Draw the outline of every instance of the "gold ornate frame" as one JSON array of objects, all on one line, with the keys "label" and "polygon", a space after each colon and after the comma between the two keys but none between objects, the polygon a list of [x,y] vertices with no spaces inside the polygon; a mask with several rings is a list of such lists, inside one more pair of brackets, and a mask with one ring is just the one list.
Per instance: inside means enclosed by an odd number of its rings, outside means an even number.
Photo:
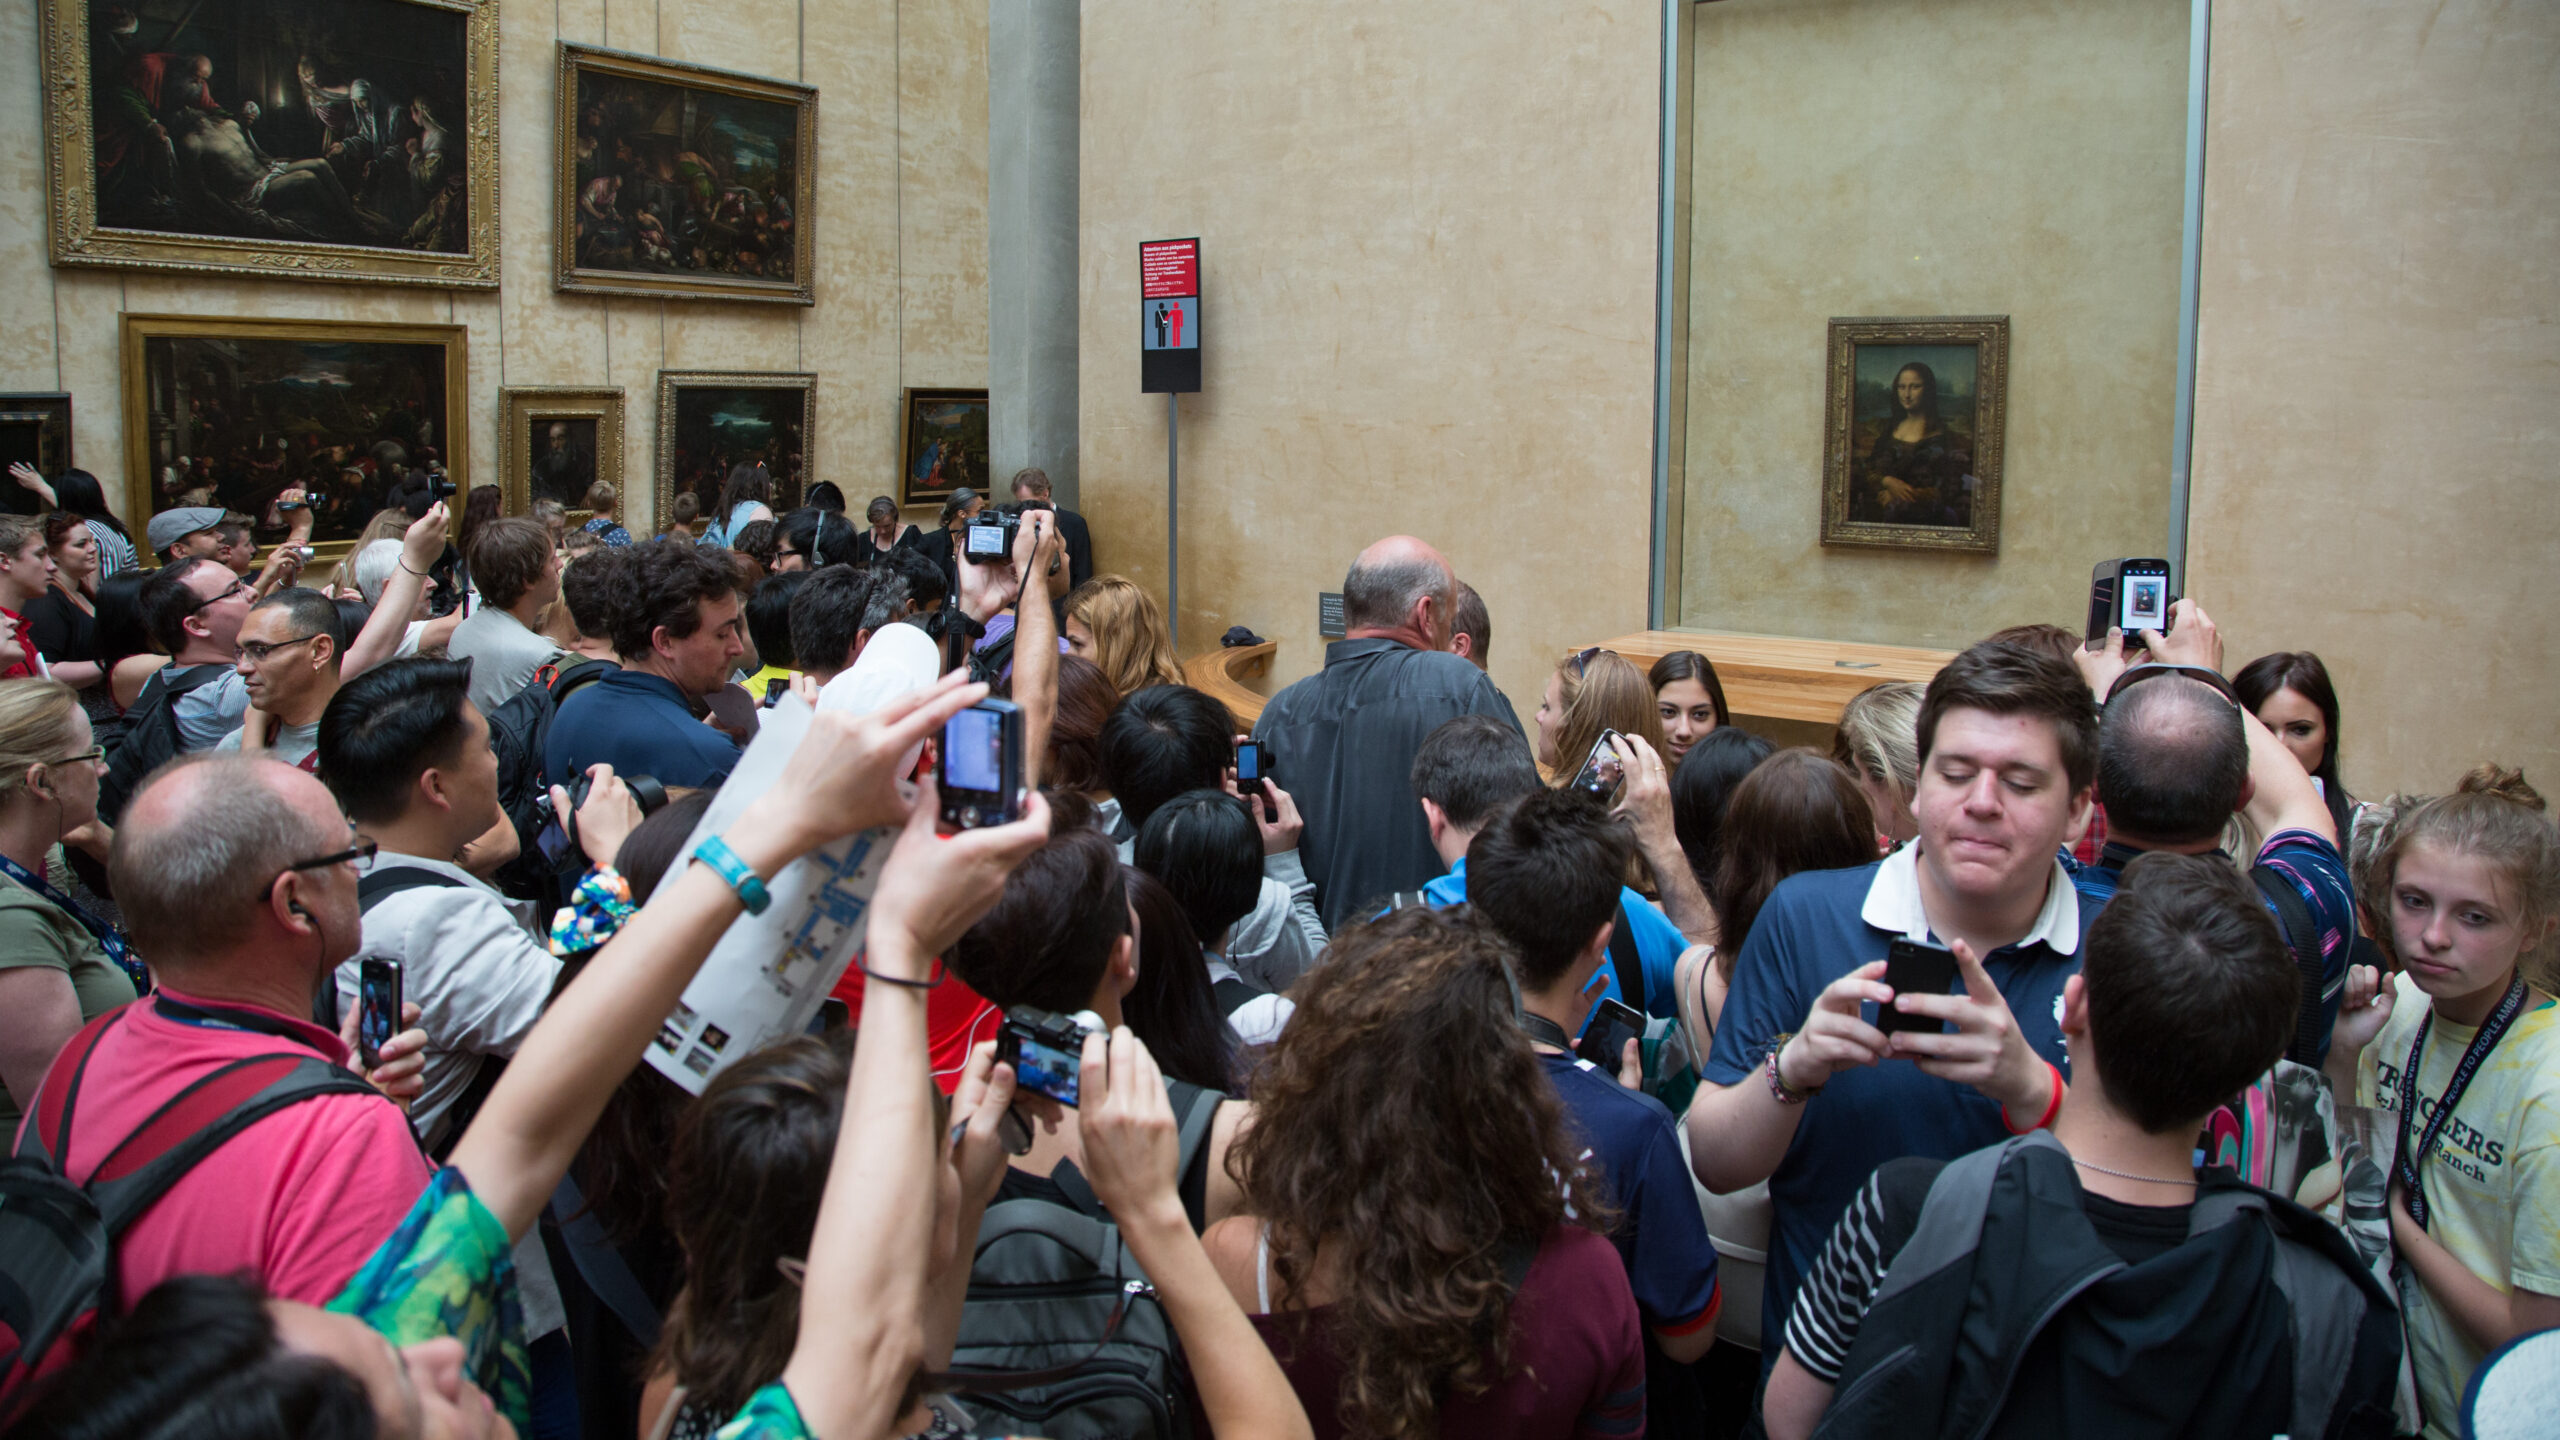
[{"label": "gold ornate frame", "polygon": [[[561,42],[558,59],[554,198],[556,221],[554,256],[556,289],[569,292],[814,305],[814,255],[818,92],[814,87],[625,52]],[[669,275],[580,267],[576,259],[578,80],[586,72],[657,82],[796,107],[796,172],[794,180],[793,280],[777,281],[725,276]]]},{"label": "gold ornate frame", "polygon": [[[518,443],[534,424],[552,420],[593,420],[597,427],[596,479],[614,487],[627,519],[630,497],[624,478],[624,427],[625,393],[622,388],[536,387],[505,387],[499,391],[498,442],[498,474],[504,513],[518,515],[530,513],[530,477]],[[593,512],[569,506],[567,512],[573,529],[592,517]]]},{"label": "gold ornate frame", "polygon": [[[1887,547],[1946,553],[1998,553],[2005,421],[2009,321],[2006,315],[1914,318],[1838,317],[1829,321],[1826,375],[1824,470],[1820,542],[1825,545]],[[1977,483],[1970,527],[1962,528],[1850,521],[1848,512],[1855,416],[1855,351],[1861,345],[1973,345],[1977,350],[1974,468]]]},{"label": "gold ornate frame", "polygon": [[469,216],[467,245],[460,255],[372,246],[183,234],[104,226],[98,222],[94,189],[96,143],[87,26],[92,0],[39,0],[51,263],[57,265],[493,290],[500,286],[498,0],[389,0],[466,15],[465,113],[461,124]]},{"label": "gold ornate frame", "polygon": [[[653,466],[655,473],[655,524],[665,524],[674,505],[673,473],[677,423],[677,398],[682,391],[703,388],[736,389],[741,388],[798,390],[801,396],[802,494],[817,481],[814,417],[817,374],[807,372],[738,372],[661,370],[658,375],[657,434]],[[782,478],[777,477],[773,510],[778,514],[793,506],[783,503]],[[801,497],[792,496],[794,506]]]},{"label": "gold ornate frame", "polygon": [[[921,405],[945,402],[988,403],[989,391],[983,388],[953,388],[907,387],[902,396],[900,441],[895,470],[901,507],[937,505],[947,500],[957,486],[927,487],[918,485],[912,478],[918,409]],[[993,503],[995,499],[991,478],[982,478],[977,489]]]},{"label": "gold ornate frame", "polygon": [[[138,536],[160,507],[151,478],[151,405],[145,351],[148,340],[167,337],[264,339],[336,344],[353,343],[432,345],[442,348],[445,368],[444,410],[438,421],[439,449],[449,475],[467,490],[470,483],[468,396],[468,327],[460,324],[401,324],[187,316],[127,313],[120,316],[120,365],[125,443],[125,517]],[[351,540],[316,541],[313,565],[342,559],[354,547]],[[454,523],[461,517],[458,499],[448,507]]]}]

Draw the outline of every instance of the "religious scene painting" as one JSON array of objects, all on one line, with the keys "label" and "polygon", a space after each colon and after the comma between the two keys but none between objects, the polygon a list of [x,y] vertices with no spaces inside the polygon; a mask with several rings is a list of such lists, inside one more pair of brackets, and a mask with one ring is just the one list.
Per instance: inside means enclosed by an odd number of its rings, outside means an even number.
[{"label": "religious scene painting", "polygon": [[408,0],[44,0],[49,72],[68,81],[47,91],[55,262],[481,287],[496,285],[495,9],[490,1],[443,4]]},{"label": "religious scene painting", "polygon": [[591,486],[599,481],[615,486],[618,503],[628,501],[622,483],[624,393],[617,388],[511,387],[500,391],[501,486],[507,513],[524,514],[533,502],[552,499],[581,520],[590,514],[584,502]]},{"label": "religious scene painting", "polygon": [[771,487],[770,508],[777,514],[798,506],[807,483],[806,460],[814,418],[815,374],[661,371],[657,463],[658,516],[670,515],[676,495],[695,495],[701,516],[715,517],[729,477],[742,466],[762,465]]},{"label": "religious scene painting", "polygon": [[815,90],[804,86],[578,46],[561,46],[558,280],[561,289],[813,304],[811,213],[814,196]]},{"label": "religious scene painting", "polygon": [[961,486],[985,495],[991,486],[987,390],[910,388],[905,393],[901,473],[903,480],[902,505],[939,503]]},{"label": "religious scene painting", "polygon": [[2006,317],[1947,317],[1923,319],[1840,319],[1830,322],[1822,543],[1981,553],[1997,550],[2008,327]]},{"label": "religious scene painting", "polygon": [[122,326],[129,518],[190,506],[216,506],[248,515],[261,542],[283,538],[292,515],[276,506],[285,489],[305,489],[313,511],[315,544],[353,542],[374,514],[436,483],[470,475],[460,417],[467,364],[465,327],[125,315]]}]

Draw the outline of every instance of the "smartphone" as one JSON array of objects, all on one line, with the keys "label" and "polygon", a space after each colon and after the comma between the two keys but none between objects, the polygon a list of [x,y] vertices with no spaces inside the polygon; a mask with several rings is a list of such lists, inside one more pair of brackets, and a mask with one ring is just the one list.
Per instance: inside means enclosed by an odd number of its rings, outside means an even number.
[{"label": "smartphone", "polygon": [[1253,799],[1258,816],[1267,806],[1264,778],[1265,756],[1263,747],[1258,741],[1238,741],[1234,748],[1234,763],[1238,790],[1243,795]]},{"label": "smartphone", "polygon": [[2129,645],[2140,646],[2139,633],[2146,629],[2167,633],[2171,623],[2170,608],[2177,598],[2172,587],[2170,561],[2157,558],[2126,558],[2101,561],[2093,569],[2085,638],[2092,649],[2104,645],[2110,627],[2122,629]]},{"label": "smartphone", "polygon": [[[1953,986],[1959,970],[1951,950],[1898,937],[1890,946],[1884,983],[1897,994],[1947,994]],[[1888,1002],[1879,1005],[1875,1026],[1887,1035],[1900,1031],[1943,1034],[1944,1022],[1926,1015],[1905,1014]]]},{"label": "smartphone", "polygon": [[1019,707],[1008,701],[990,698],[952,716],[943,730],[937,758],[941,821],[950,828],[963,829],[1006,824],[1020,817],[1023,794],[1023,717]]},{"label": "smartphone", "polygon": [[1614,1076],[1618,1072],[1625,1042],[1630,1039],[1641,1039],[1646,1029],[1646,1017],[1620,1000],[1603,998],[1590,1016],[1576,1049],[1577,1056]]},{"label": "smartphone", "polygon": [[398,961],[375,957],[365,959],[360,965],[359,992],[360,1012],[357,1033],[359,1056],[368,1070],[379,1064],[381,1049],[399,1032],[403,1003],[402,968]]},{"label": "smartphone", "polygon": [[1007,1009],[998,1038],[997,1060],[1014,1066],[1017,1088],[1043,1095],[1071,1108],[1079,1105],[1081,1060],[1086,1030],[1076,1019],[1028,1007]]},{"label": "smartphone", "polygon": [[1614,747],[1614,742],[1620,738],[1620,732],[1610,729],[1601,733],[1571,786],[1606,805],[1614,799],[1623,781],[1623,764]]}]

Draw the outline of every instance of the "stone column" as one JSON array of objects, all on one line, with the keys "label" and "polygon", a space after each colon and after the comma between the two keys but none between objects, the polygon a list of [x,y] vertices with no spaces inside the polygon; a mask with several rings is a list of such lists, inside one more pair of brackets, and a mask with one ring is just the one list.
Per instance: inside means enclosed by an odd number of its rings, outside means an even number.
[{"label": "stone column", "polygon": [[1080,49],[1078,0],[989,0],[989,166],[990,440],[993,486],[1001,499],[1004,480],[1025,465],[1038,465],[1051,476],[1057,504],[1078,507],[1078,178]]}]

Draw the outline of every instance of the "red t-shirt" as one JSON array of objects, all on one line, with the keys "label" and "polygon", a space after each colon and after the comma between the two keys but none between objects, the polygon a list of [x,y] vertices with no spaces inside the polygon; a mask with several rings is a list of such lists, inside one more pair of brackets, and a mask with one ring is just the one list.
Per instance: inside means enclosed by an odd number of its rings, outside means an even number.
[{"label": "red t-shirt", "polygon": [[0,607],[0,621],[4,621],[13,633],[22,653],[19,660],[0,671],[0,678],[30,678],[39,676],[36,659],[37,649],[31,633],[32,629],[31,621],[20,613]]},{"label": "red t-shirt", "polygon": [[[274,1296],[316,1304],[328,1302],[397,1228],[433,1174],[401,1111],[388,1098],[329,1094],[291,1105],[254,1123],[192,1169],[123,1235],[116,1254],[123,1304],[129,1307],[160,1281],[180,1274],[248,1272]],[[232,1060],[301,1048],[343,1064],[348,1050],[336,1036],[315,1025],[256,1006],[194,999],[163,989],[157,997],[132,1003],[100,1039],[75,1104],[68,1158],[69,1178],[83,1182],[116,1144],[189,1084]]]},{"label": "red t-shirt", "polygon": [[[1618,1253],[1607,1237],[1568,1224],[1551,1233],[1540,1249],[1513,1303],[1506,1372],[1479,1396],[1450,1395],[1440,1408],[1439,1434],[1502,1440],[1598,1440],[1640,1433],[1646,1416],[1645,1352],[1639,1315]],[[1317,1440],[1340,1440],[1348,1434],[1337,1410],[1347,1369],[1326,1335],[1326,1305],[1308,1310],[1249,1316],[1303,1402]]]},{"label": "red t-shirt", "polygon": [[[927,1011],[929,1052],[935,1083],[945,1095],[955,1093],[971,1049],[978,1043],[995,1038],[1001,1021],[1001,1009],[978,995],[946,969],[944,982],[928,992]],[[858,964],[849,966],[830,994],[846,1003],[851,1022],[858,1027],[862,1010],[865,979]]]}]

